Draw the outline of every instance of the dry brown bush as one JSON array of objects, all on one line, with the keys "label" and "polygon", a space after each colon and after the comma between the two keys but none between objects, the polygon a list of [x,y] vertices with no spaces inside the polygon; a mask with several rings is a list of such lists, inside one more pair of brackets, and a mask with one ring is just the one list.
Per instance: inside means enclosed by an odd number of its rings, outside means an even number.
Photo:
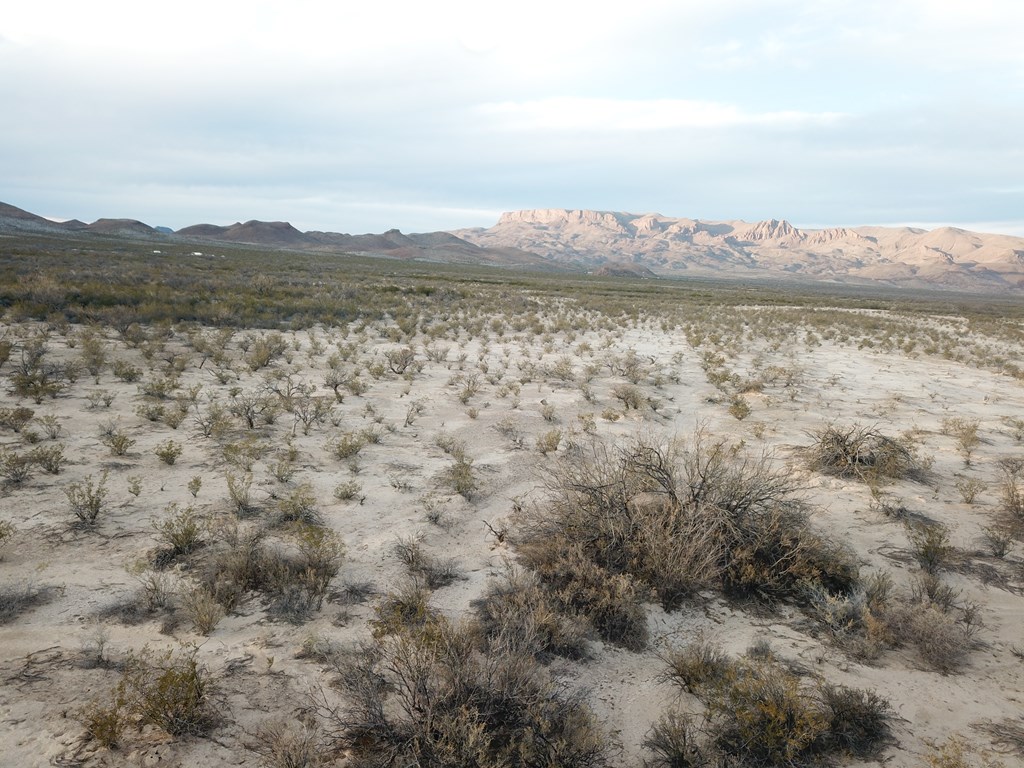
[{"label": "dry brown bush", "polygon": [[877,483],[892,479],[906,478],[919,479],[924,471],[910,447],[903,442],[887,436],[875,428],[857,425],[843,426],[831,424],[810,433],[814,442],[803,450],[812,469],[830,475],[853,478],[866,482]]}]

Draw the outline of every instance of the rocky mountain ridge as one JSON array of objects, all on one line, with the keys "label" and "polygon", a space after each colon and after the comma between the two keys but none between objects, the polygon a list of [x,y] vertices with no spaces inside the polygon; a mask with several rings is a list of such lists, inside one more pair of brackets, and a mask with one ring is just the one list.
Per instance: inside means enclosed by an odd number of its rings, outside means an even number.
[{"label": "rocky mountain ridge", "polygon": [[0,234],[41,235],[60,237],[111,237],[146,242],[195,244],[200,247],[211,244],[252,245],[271,249],[379,256],[398,259],[530,268],[542,270],[563,270],[567,267],[513,247],[498,246],[493,248],[473,244],[447,232],[415,233],[406,235],[395,229],[379,234],[354,235],[330,232],[302,232],[287,222],[253,220],[226,225],[199,224],[172,231],[164,227],[152,227],[137,220],[101,218],[89,225],[77,220],[57,222],[5,203],[0,203]]},{"label": "rocky mountain ridge", "polygon": [[908,227],[873,227],[801,229],[784,220],[772,219],[758,222],[702,220],[620,212],[560,209],[542,209],[505,212],[493,227],[455,230],[457,236],[484,247],[513,247],[532,252],[554,262],[594,270],[608,264],[632,264],[664,276],[695,275],[784,277],[846,282],[883,281],[894,285],[940,287],[970,290],[1024,290],[1024,239],[1005,235],[975,233],[952,227],[927,230]]}]

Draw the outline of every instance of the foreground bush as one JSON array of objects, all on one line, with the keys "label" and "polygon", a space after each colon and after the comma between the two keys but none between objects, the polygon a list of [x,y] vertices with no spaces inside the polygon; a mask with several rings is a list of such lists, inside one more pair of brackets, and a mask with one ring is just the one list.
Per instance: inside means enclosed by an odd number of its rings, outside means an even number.
[{"label": "foreground bush", "polygon": [[404,765],[438,768],[449,766],[559,766],[563,768],[582,768],[607,765],[607,747],[593,716],[580,695],[570,694],[552,680],[532,657],[515,651],[500,636],[481,646],[480,635],[471,625],[454,625],[432,614],[421,623],[390,623],[391,630],[357,652],[338,654],[335,666],[346,701],[339,707],[322,700],[320,710],[326,732],[335,746],[348,752],[351,765],[363,768]]},{"label": "foreground bush", "polygon": [[172,736],[204,735],[212,729],[216,721],[213,704],[214,682],[210,671],[198,661],[195,648],[154,654],[147,649],[138,655],[130,655],[126,661],[121,681],[111,694],[109,703],[95,702],[82,715],[88,736],[108,747],[117,746],[128,723],[157,726]]},{"label": "foreground bush", "polygon": [[600,444],[557,465],[549,475],[550,504],[540,509],[521,511],[514,519],[519,547],[524,563],[534,570],[566,609],[587,616],[604,638],[635,649],[647,642],[640,627],[642,596],[652,592],[668,610],[699,590],[715,586],[734,598],[805,603],[808,585],[816,585],[831,594],[848,594],[856,585],[858,568],[851,554],[813,530],[803,505],[795,498],[796,487],[788,474],[775,469],[768,454],[753,458],[737,457],[724,442],[710,440],[699,431],[691,445],[658,446],[641,440],[614,453]]},{"label": "foreground bush", "polygon": [[701,720],[672,711],[665,714],[649,733],[645,745],[655,756],[654,765],[667,766],[739,765],[788,766],[815,764],[837,753],[869,758],[889,739],[890,704],[873,692],[822,683],[809,685],[770,654],[731,659],[715,645],[702,640],[694,646],[670,652],[667,678],[703,701],[706,709]]}]

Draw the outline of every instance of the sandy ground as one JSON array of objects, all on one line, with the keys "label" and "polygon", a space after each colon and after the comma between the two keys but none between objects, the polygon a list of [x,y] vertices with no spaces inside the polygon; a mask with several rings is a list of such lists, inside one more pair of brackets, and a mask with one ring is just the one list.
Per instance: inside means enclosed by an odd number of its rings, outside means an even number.
[{"label": "sandy ground", "polygon": [[[305,640],[318,635],[346,644],[366,637],[375,599],[347,605],[337,596],[345,585],[368,584],[380,595],[408,579],[392,548],[400,537],[420,536],[427,552],[456,559],[464,577],[434,592],[431,604],[451,617],[460,617],[516,553],[495,536],[516,504],[544,504],[543,468],[563,459],[566,438],[586,440],[580,414],[592,414],[598,440],[625,441],[638,434],[690,436],[698,424],[755,452],[767,448],[801,480],[818,525],[856,550],[866,569],[885,569],[904,590],[917,570],[904,528],[879,512],[866,485],[807,471],[799,451],[811,431],[829,422],[871,424],[892,435],[912,432],[920,453],[932,463],[928,484],[900,481],[884,488],[887,498],[948,526],[959,557],[974,567],[954,569],[945,578],[981,609],[984,626],[962,672],[946,675],[928,669],[907,649],[890,650],[870,664],[856,662],[812,630],[798,610],[753,613],[711,595],[670,614],[650,605],[651,651],[636,654],[593,641],[593,660],[552,663],[552,673],[585,690],[606,732],[621,744],[620,765],[641,764],[643,738],[665,707],[679,700],[676,689],[661,680],[660,651],[707,633],[737,653],[766,637],[779,655],[830,681],[874,689],[894,705],[894,741],[880,761],[891,766],[923,766],[930,744],[959,733],[979,753],[993,746],[975,726],[1020,714],[1024,692],[1022,567],[1020,542],[1003,561],[984,553],[979,537],[998,511],[999,459],[1024,455],[1006,419],[1024,417],[1024,388],[1010,377],[944,360],[792,339],[779,347],[750,340],[726,360],[728,368],[746,377],[773,365],[797,372],[789,386],[778,380],[744,396],[752,411],[743,421],[733,417],[683,333],[649,322],[620,330],[552,334],[548,340],[521,335],[440,342],[451,347],[445,362],[428,361],[418,340],[415,376],[371,375],[367,369],[397,346],[374,327],[343,338],[337,328],[285,334],[286,352],[265,369],[249,371],[240,342],[260,332],[236,332],[223,351],[232,372],[219,382],[214,361],[202,359],[177,334],[150,360],[106,330],[107,355],[142,368],[143,382],[122,382],[105,366],[96,380],[85,371],[74,385],[40,405],[0,392],[0,408],[31,407],[37,416],[54,415],[62,428],[55,442],[35,423],[40,445],[63,444],[68,461],[60,475],[37,472],[0,496],[0,516],[18,531],[0,554],[0,585],[50,587],[49,597],[0,626],[0,765],[254,765],[254,735],[261,723],[302,709],[309,690],[328,679],[316,663],[295,657]],[[191,505],[208,520],[230,516],[222,445],[250,437],[269,448],[253,465],[253,496],[266,510],[291,488],[308,482],[324,520],[346,543],[345,561],[334,583],[336,593],[311,620],[299,625],[269,618],[259,597],[248,598],[205,637],[184,620],[170,627],[162,615],[130,626],[110,616],[109,608],[134,598],[141,582],[132,570],[158,547],[152,525],[172,503]],[[103,700],[118,680],[118,670],[86,663],[100,636],[114,661],[132,650],[192,644],[219,680],[222,723],[209,738],[176,740],[152,728],[131,735],[118,751],[83,743],[79,712],[93,700]],[[139,416],[140,384],[160,376],[174,352],[183,363],[177,394],[199,385],[198,408],[230,401],[232,388],[255,392],[273,375],[311,384],[317,396],[333,396],[323,383],[329,356],[350,344],[356,352],[340,369],[358,374],[369,389],[334,405],[330,417],[305,433],[288,412],[250,431],[234,416],[227,435],[203,438],[189,414],[176,429]],[[623,411],[610,389],[625,381],[605,363],[633,350],[643,362],[642,391],[660,401],[658,411]],[[64,489],[107,470],[108,503],[93,531],[75,527]],[[436,443],[440,433],[464,442],[480,486],[468,501],[454,491],[444,475],[452,460]],[[335,435],[376,425],[382,439],[359,452],[358,465],[332,456],[326,446]],[[978,420],[981,440],[968,467],[942,422],[953,417]],[[136,442],[125,456],[113,456],[99,433],[112,419]],[[282,484],[271,467],[290,438],[296,451],[294,476]],[[57,332],[50,334],[48,360],[73,360],[81,353]],[[562,450],[544,456],[534,448],[537,437],[555,427],[563,430]],[[964,503],[954,483],[967,476],[985,485],[972,504]],[[17,345],[0,374],[10,374],[25,338],[39,327],[8,328]],[[169,438],[183,445],[180,459],[168,466],[153,451]],[[510,418],[526,437],[520,450],[493,427]],[[23,435],[0,428],[0,446],[28,452]],[[338,501],[333,488],[351,480],[361,486],[355,500]],[[551,370],[564,355],[572,361],[572,379],[564,382]],[[466,375],[478,378],[479,391],[460,403]],[[576,380],[592,364],[590,402]],[[115,396],[109,407],[91,405],[90,394],[99,391]],[[189,573],[171,567],[171,580],[187,586]],[[196,476],[203,482],[194,499],[187,485]],[[142,484],[137,497],[128,490],[133,476]],[[423,411],[407,418],[414,401]]]}]

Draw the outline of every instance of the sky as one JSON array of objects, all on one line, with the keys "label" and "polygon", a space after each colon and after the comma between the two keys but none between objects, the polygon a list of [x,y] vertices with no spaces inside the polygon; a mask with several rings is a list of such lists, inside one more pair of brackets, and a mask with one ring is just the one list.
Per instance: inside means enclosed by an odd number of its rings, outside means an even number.
[{"label": "sky", "polygon": [[566,2],[556,0],[395,2],[177,0],[173,3],[52,1],[9,3],[0,17],[0,200],[53,218],[132,218],[175,229],[198,223],[228,224],[251,219],[287,220],[299,229],[359,233],[399,228],[407,233],[493,225],[502,211],[535,208],[585,208],[717,220],[779,218],[807,227],[881,224],[948,225],[1024,236],[1024,4],[1017,0],[653,0]]}]

